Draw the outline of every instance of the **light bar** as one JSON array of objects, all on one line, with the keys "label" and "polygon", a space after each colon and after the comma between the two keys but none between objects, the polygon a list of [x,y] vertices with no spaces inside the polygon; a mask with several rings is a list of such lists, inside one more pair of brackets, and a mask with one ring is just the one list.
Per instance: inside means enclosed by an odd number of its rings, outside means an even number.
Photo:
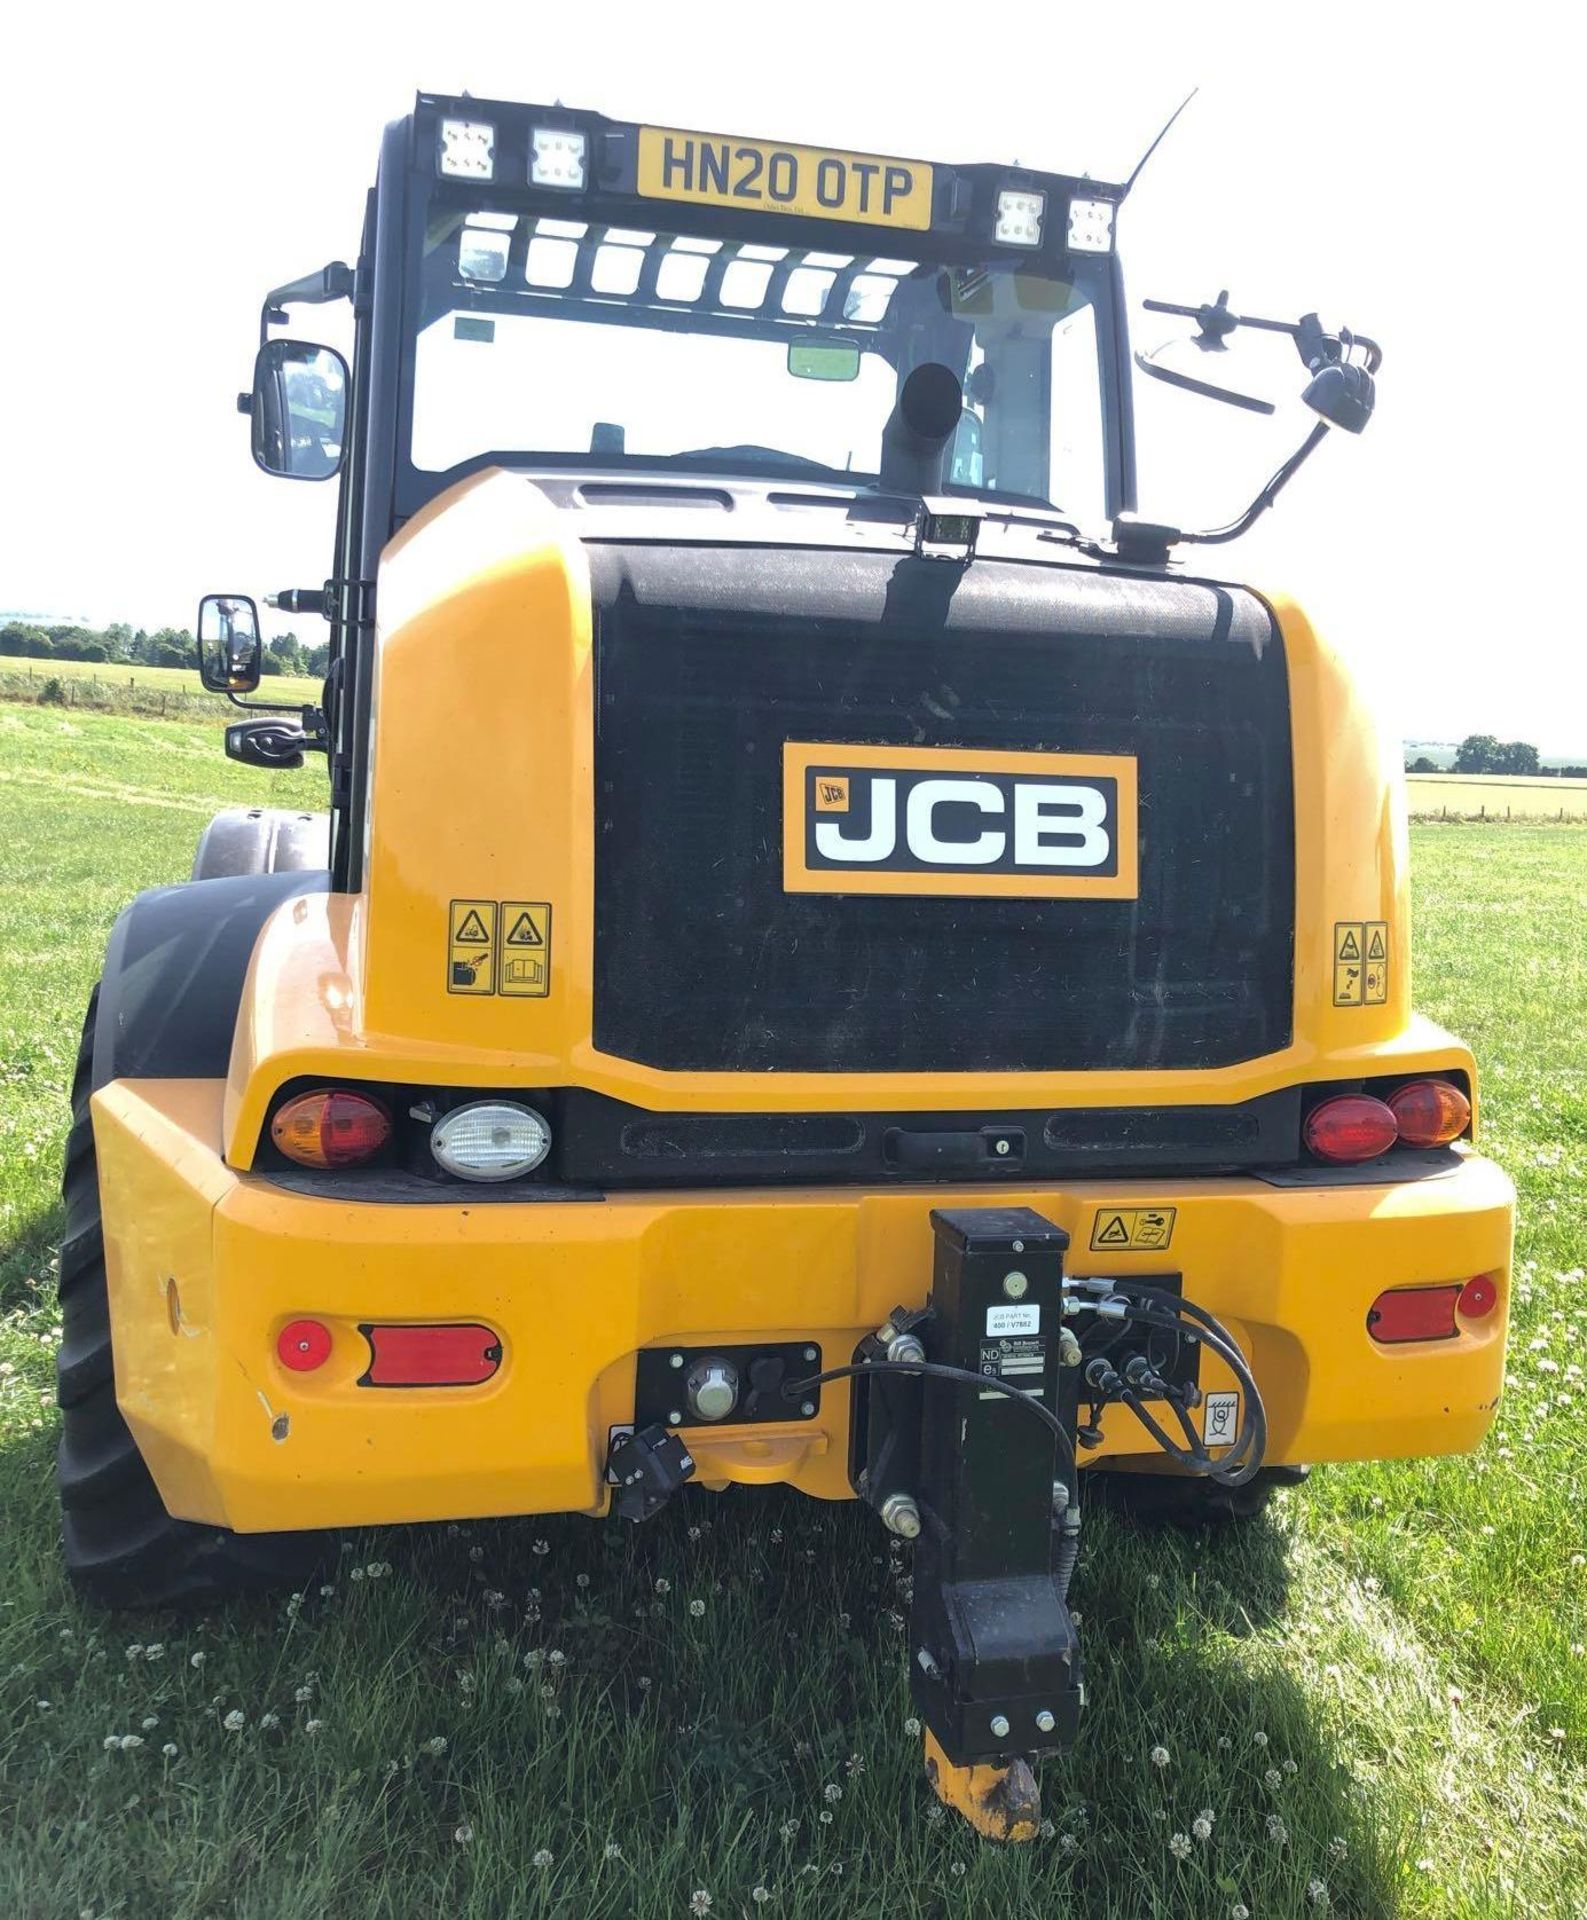
[{"label": "light bar", "polygon": [[535,185],[580,191],[586,184],[587,138],[582,131],[536,127],[531,134],[530,182]]},{"label": "light bar", "polygon": [[445,119],[441,121],[438,157],[439,170],[442,176],[487,181],[494,179],[495,129],[492,124],[456,119]]},{"label": "light bar", "polygon": [[1113,245],[1114,204],[1106,200],[1073,198],[1069,206],[1067,244],[1070,251],[1101,254],[1111,252]]},{"label": "light bar", "polygon": [[1003,189],[998,192],[994,238],[998,243],[1026,247],[1040,246],[1046,205],[1046,194],[1042,191]]}]

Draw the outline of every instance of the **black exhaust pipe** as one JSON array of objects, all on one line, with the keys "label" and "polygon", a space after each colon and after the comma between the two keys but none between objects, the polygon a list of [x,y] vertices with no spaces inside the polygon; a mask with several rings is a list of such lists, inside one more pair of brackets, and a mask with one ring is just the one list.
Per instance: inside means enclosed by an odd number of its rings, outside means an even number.
[{"label": "black exhaust pipe", "polygon": [[963,393],[960,381],[948,367],[933,361],[916,366],[906,379],[882,435],[879,483],[883,491],[924,496],[940,491],[945,453],[963,414]]}]

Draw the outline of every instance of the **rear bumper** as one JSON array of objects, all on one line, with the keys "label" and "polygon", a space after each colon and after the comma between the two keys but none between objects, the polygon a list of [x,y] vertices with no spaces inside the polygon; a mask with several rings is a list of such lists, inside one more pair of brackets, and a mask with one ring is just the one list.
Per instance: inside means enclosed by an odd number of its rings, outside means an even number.
[{"label": "rear bumper", "polygon": [[[664,1342],[815,1341],[833,1365],[896,1304],[921,1303],[931,1275],[933,1207],[986,1204],[984,1187],[619,1195],[597,1203],[411,1205],[337,1202],[288,1192],[222,1164],[220,1082],[116,1082],[94,1097],[119,1401],[172,1513],[247,1531],[602,1508],[609,1428],[632,1419],[634,1351]],[[1000,1203],[1029,1205],[1069,1229],[1074,1273],[1181,1273],[1186,1292],[1224,1320],[1252,1360],[1267,1407],[1273,1463],[1461,1452],[1477,1444],[1492,1420],[1503,1377],[1514,1193],[1495,1164],[1470,1154],[1447,1176],[1388,1186],[1278,1189],[1251,1178],[1069,1183],[997,1189]],[[847,1498],[848,1391],[844,1382],[825,1389],[818,1420],[777,1427],[690,1429],[689,1443],[706,1481],[788,1481],[819,1497]],[[478,1320],[499,1332],[504,1356],[496,1376],[480,1386],[397,1390],[359,1386],[370,1355],[360,1322]],[[1383,1349],[1366,1334],[1367,1308],[1384,1287],[1464,1280],[1479,1272],[1497,1277],[1499,1309],[1449,1340]],[[1112,1205],[1177,1209],[1170,1247],[1160,1253],[1091,1251],[1098,1211]],[[275,1357],[281,1326],[309,1314],[333,1328],[332,1359],[311,1375],[288,1372]],[[1113,1408],[1095,1459],[1144,1451],[1133,1416]],[[1202,1386],[1226,1385],[1212,1362]]]}]

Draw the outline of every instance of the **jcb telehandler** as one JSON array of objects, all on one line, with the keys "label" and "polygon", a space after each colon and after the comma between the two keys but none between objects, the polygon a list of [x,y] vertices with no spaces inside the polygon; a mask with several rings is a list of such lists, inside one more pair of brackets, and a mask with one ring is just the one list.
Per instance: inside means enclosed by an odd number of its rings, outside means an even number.
[{"label": "jcb telehandler", "polygon": [[[992,1834],[1034,1830],[1033,1757],[1073,1737],[1085,1689],[1067,1593],[1087,1485],[1194,1518],[1249,1513],[1303,1462],[1461,1451],[1479,1442],[1500,1392],[1511,1263],[1512,1188],[1473,1147],[1477,1084],[1469,1051],[1412,1010],[1405,837],[1396,774],[1346,673],[1294,603],[1202,575],[1187,550],[1243,531],[1331,428],[1363,428],[1379,351],[1351,333],[1181,306],[1207,347],[1252,324],[1296,341],[1315,425],[1238,522],[1203,536],[1136,518],[1129,340],[1115,230],[1126,187],[995,165],[945,165],[616,122],[589,112],[424,95],[385,135],[358,256],[269,293],[247,412],[261,468],[340,484],[331,576],[273,602],[329,621],[331,664],[319,707],[243,713],[226,751],[264,768],[327,756],[329,814],[223,813],[203,835],[192,882],[139,895],[117,922],[82,1044],[66,1173],[60,1475],[68,1565],[91,1596],[147,1605],[301,1576],[325,1529],[564,1510],[645,1519],[686,1484],[788,1483],[819,1499],[862,1499],[916,1548],[908,1665],[937,1791]],[[257,607],[231,594],[200,609],[201,673],[242,707],[260,679]],[[279,333],[294,306],[349,302],[353,356]]]}]

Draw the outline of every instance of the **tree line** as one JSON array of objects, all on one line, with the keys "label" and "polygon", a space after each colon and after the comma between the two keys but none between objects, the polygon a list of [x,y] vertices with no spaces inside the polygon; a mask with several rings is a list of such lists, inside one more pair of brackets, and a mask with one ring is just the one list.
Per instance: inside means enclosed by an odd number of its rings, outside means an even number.
[{"label": "tree line", "polygon": [[[196,643],[192,631],[167,627],[152,631],[117,622],[98,630],[72,624],[43,627],[13,621],[0,626],[0,656],[122,665],[192,668],[196,665]],[[312,678],[324,677],[329,663],[329,642],[307,648],[292,631],[267,640],[261,662],[262,674]]]},{"label": "tree line", "polygon": [[[1529,743],[1518,741],[1502,742],[1493,735],[1466,736],[1459,746],[1451,771],[1462,774],[1491,774],[1573,778],[1587,778],[1587,766],[1542,767],[1537,747]],[[1425,755],[1407,763],[1406,771],[1414,773],[1432,773],[1444,770]]]}]

